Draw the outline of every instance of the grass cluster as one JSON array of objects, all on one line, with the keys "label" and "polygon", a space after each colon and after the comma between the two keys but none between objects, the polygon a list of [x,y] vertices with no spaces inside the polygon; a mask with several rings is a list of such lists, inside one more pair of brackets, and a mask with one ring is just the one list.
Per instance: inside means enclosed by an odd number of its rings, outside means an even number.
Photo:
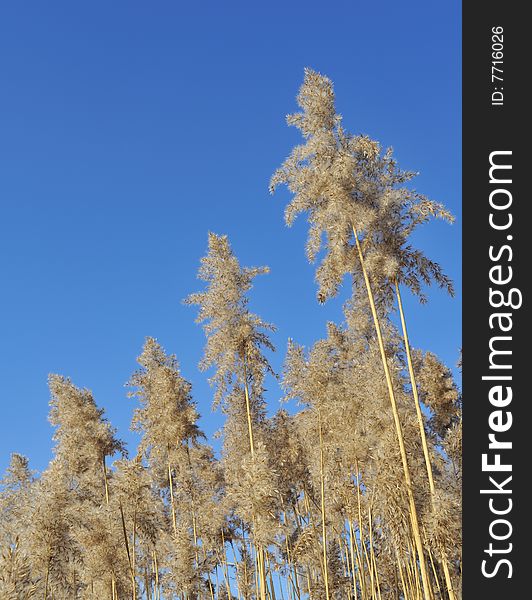
[{"label": "grass cluster", "polygon": [[25,457],[14,453],[0,488],[0,599],[11,600],[38,598],[45,600],[230,600],[419,600],[458,599],[461,585],[461,396],[448,368],[433,354],[411,348],[401,294],[405,288],[424,301],[423,288],[433,282],[453,294],[452,285],[440,267],[411,245],[412,231],[432,217],[453,220],[445,208],[407,186],[415,174],[399,169],[391,152],[366,136],[347,133],[336,110],[332,82],[322,75],[308,69],[297,100],[301,111],[288,117],[288,123],[300,129],[302,140],[272,177],[271,190],[285,184],[294,196],[285,210],[288,226],[302,212],[309,218],[308,258],[320,261],[316,273],[319,303],[335,296],[348,275],[354,293],[344,308],[344,323],[327,323],[327,336],[307,350],[290,340],[281,381],[285,398],[296,400],[300,408],[293,415],[282,409],[269,418],[264,391],[265,376],[273,372],[268,360],[273,326],[249,310],[248,300],[254,277],[268,272],[268,268],[242,268],[226,236],[211,234],[199,273],[204,288],[185,300],[196,308],[207,339],[201,369],[210,371],[215,405],[224,415],[222,454],[216,456],[198,425],[198,414],[190,383],[182,376],[176,356],[168,354],[154,338],[147,338],[128,386],[137,405],[131,424],[142,440],[131,458],[89,390],[76,387],[66,376],[50,376],[50,420],[55,429],[54,458],[44,472],[36,476]]}]

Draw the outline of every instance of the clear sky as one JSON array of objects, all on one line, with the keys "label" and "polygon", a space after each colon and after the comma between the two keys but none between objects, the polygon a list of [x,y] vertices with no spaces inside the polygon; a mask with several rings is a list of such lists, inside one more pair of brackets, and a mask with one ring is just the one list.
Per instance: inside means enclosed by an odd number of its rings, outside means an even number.
[{"label": "clear sky", "polygon": [[[320,71],[334,80],[338,106],[347,128],[393,146],[401,167],[421,172],[413,184],[421,192],[447,205],[458,218],[455,226],[435,223],[421,229],[414,240],[454,278],[459,295],[453,301],[436,289],[426,307],[405,299],[413,345],[434,352],[453,368],[461,345],[460,298],[461,229],[460,2],[392,1],[196,2],[123,0],[80,2],[3,2],[0,8],[0,395],[0,468],[3,472],[12,450],[28,455],[34,468],[43,469],[51,456],[51,428],[47,421],[48,404],[47,375],[51,372],[69,375],[75,384],[90,388],[123,438],[133,447],[137,439],[128,430],[134,404],[124,386],[133,370],[145,336],[152,335],[179,358],[184,376],[192,382],[204,429],[210,435],[221,425],[221,416],[210,411],[212,392],[197,367],[204,344],[203,331],[194,322],[196,310],[181,304],[183,297],[201,288],[195,272],[207,245],[207,232],[227,233],[243,266],[269,264],[272,274],[257,279],[250,306],[265,319],[276,324],[274,368],[280,371],[288,337],[307,345],[324,335],[326,320],[341,320],[342,296],[321,307],[315,301],[314,268],[306,263],[304,249],[307,227],[303,218],[291,229],[284,228],[283,211],[289,193],[282,189],[272,199],[268,192],[269,177],[299,139],[297,131],[285,125],[285,113],[292,112],[305,65]],[[276,410],[282,391],[270,380],[268,402]]]}]

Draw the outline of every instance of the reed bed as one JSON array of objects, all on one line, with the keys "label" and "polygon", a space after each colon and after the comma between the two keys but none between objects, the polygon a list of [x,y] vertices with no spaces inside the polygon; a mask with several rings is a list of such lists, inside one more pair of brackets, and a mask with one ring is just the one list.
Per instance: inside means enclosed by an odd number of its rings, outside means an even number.
[{"label": "reed bed", "polygon": [[341,323],[327,323],[326,336],[307,349],[290,339],[281,380],[283,400],[296,402],[298,410],[280,410],[270,417],[265,395],[265,378],[275,375],[269,361],[274,326],[251,312],[248,304],[254,278],[267,273],[268,268],[242,268],[226,236],[210,233],[198,275],[204,286],[184,301],[197,309],[197,319],[207,339],[200,369],[210,373],[215,408],[223,412],[222,451],[216,455],[201,429],[191,384],[182,376],[176,356],[167,353],[155,339],[147,337],[128,385],[135,407],[131,427],[140,434],[140,444],[131,458],[90,391],[57,374],[50,376],[50,421],[54,428],[54,458],[42,474],[33,473],[26,457],[14,453],[0,486],[0,600],[164,600],[457,600],[461,595],[461,395],[448,368],[434,354],[411,347],[402,295],[406,289],[424,302],[423,289],[432,282],[453,294],[452,284],[440,267],[411,245],[411,233],[433,217],[453,221],[447,210],[407,185],[415,174],[400,170],[391,152],[366,136],[347,133],[336,110],[333,86],[328,78],[308,68],[297,99],[300,110],[286,119],[302,133],[302,141],[273,175],[270,190],[286,184],[292,195],[285,214],[288,226],[302,212],[309,221],[308,259],[320,262],[316,270],[317,300],[323,304],[347,284],[353,290]]}]

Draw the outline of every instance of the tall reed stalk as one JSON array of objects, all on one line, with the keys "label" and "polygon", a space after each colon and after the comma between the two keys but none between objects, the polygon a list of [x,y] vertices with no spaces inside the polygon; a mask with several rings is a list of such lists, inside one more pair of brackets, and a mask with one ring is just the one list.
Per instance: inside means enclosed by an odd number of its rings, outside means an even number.
[{"label": "tall reed stalk", "polygon": [[328,565],[327,546],[326,519],[325,494],[324,454],[322,421],[320,408],[318,411],[319,444],[320,452],[320,486],[321,508],[322,536],[322,542],[323,560],[324,566],[323,570],[324,576],[324,583],[326,596],[326,600],[330,599]]},{"label": "tall reed stalk", "polygon": [[[414,370],[408,333],[399,284],[396,278],[395,283],[395,288],[399,311],[404,344],[407,360],[409,374],[420,434],[429,485],[431,498],[432,509],[434,510],[434,503],[435,487],[432,466],[426,436],[423,418],[421,410],[416,379]],[[449,600],[456,600],[449,571],[447,558],[445,552],[441,543],[438,543],[438,549],[441,556],[441,562],[444,573]]]},{"label": "tall reed stalk", "polygon": [[399,446],[407,494],[409,503],[411,523],[419,562],[425,599],[430,600],[432,596],[430,581],[428,574],[421,537],[417,512],[414,496],[412,482],[398,409],[389,368],[381,330],[380,321],[376,309],[372,287],[368,276],[357,230],[354,225],[352,227],[358,255],[369,301],[383,367]]}]

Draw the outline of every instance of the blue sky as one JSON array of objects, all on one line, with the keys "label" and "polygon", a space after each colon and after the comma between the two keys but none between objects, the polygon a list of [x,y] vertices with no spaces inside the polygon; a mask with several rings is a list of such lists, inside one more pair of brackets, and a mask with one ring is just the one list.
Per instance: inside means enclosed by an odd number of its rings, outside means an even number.
[{"label": "blue sky", "polygon": [[[70,376],[77,385],[90,388],[123,438],[133,447],[137,438],[128,431],[134,402],[126,397],[125,383],[134,370],[145,336],[152,335],[179,358],[184,376],[192,382],[204,429],[210,436],[221,424],[221,416],[210,411],[212,392],[197,367],[204,344],[203,331],[194,322],[195,310],[180,303],[187,294],[200,288],[196,276],[200,257],[206,252],[208,230],[228,234],[243,265],[270,265],[272,274],[257,279],[250,306],[265,319],[276,324],[274,367],[280,371],[288,337],[307,345],[325,334],[325,321],[341,319],[342,296],[321,307],[315,301],[314,268],[306,263],[304,248],[307,227],[303,218],[290,230],[283,225],[283,210],[289,194],[283,189],[272,198],[268,192],[269,177],[299,139],[297,131],[286,127],[284,116],[295,109],[295,97],[307,65],[328,75],[335,83],[338,107],[347,128],[393,146],[401,167],[421,172],[414,184],[419,191],[447,205],[458,218],[454,226],[436,222],[417,232],[415,241],[454,278],[459,296],[453,300],[434,290],[426,307],[407,297],[405,302],[413,345],[436,353],[453,367],[461,344],[460,270],[461,242],[460,2],[393,2],[207,2],[199,3],[119,1],[107,2],[12,2],[0,6],[0,278],[0,363],[2,418],[0,425],[0,468],[3,472],[12,450],[28,455],[34,468],[43,469],[51,456],[51,428],[47,421],[48,404],[47,375],[52,371]],[[267,395],[272,410],[277,408],[281,392],[272,380]]]}]

